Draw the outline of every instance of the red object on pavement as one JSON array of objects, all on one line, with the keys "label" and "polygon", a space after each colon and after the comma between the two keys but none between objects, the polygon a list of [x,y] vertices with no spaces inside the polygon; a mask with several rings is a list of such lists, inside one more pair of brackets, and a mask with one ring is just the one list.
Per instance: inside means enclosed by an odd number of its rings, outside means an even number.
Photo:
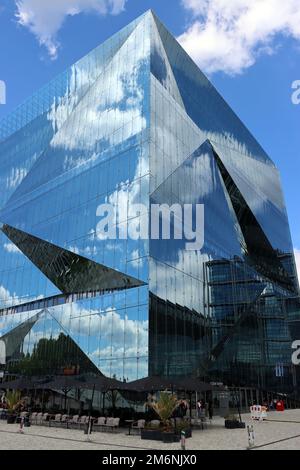
[{"label": "red object on pavement", "polygon": [[277,400],[276,406],[276,410],[282,412],[284,411],[284,405],[283,401],[279,400],[278,402]]}]

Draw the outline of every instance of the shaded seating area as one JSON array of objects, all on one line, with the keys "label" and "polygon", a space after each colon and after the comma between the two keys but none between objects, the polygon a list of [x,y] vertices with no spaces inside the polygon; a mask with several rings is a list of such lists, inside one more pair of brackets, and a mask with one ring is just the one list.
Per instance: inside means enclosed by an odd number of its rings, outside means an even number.
[{"label": "shaded seating area", "polygon": [[[137,435],[147,428],[159,429],[162,423],[152,414],[147,415],[147,411],[137,412],[132,408],[132,415],[116,414],[123,410],[119,408],[117,412],[109,414],[111,410],[105,410],[104,403],[104,395],[117,392],[123,396],[129,396],[132,400],[136,399],[145,404],[147,393],[154,393],[162,391],[168,391],[173,394],[180,392],[182,396],[187,397],[186,402],[190,399],[189,418],[175,415],[172,419],[172,425],[175,429],[182,425],[182,420],[189,421],[190,427],[205,429],[208,421],[206,417],[192,417],[192,393],[197,392],[210,392],[214,390],[213,386],[196,379],[188,377],[165,377],[153,376],[127,383],[101,376],[55,376],[57,377],[22,379],[3,383],[1,388],[7,389],[32,391],[32,400],[36,395],[40,396],[46,394],[61,397],[61,407],[56,412],[49,406],[41,411],[33,410],[30,416],[30,422],[34,425],[54,427],[64,427],[68,429],[86,430],[89,426],[93,431],[104,432],[115,432],[123,428],[131,435]],[[79,396],[83,393],[89,397],[87,406],[74,415],[66,405],[71,390],[74,397],[79,391]],[[98,406],[94,409],[94,394],[98,392]],[[103,406],[99,407],[99,395]]]}]

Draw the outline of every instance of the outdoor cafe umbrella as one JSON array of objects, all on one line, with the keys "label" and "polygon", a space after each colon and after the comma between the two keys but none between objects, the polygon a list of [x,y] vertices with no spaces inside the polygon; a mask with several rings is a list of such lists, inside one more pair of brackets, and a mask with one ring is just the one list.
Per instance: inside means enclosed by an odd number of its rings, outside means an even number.
[{"label": "outdoor cafe umbrella", "polygon": [[[64,396],[64,400],[65,404],[64,408],[66,408],[67,396],[71,389],[78,389],[80,388],[80,384],[78,380],[73,376],[56,376],[47,382],[36,384],[36,388],[44,391],[45,390],[60,390],[63,392]],[[43,391],[42,402],[44,397],[44,392]]]},{"label": "outdoor cafe umbrella", "polygon": [[116,380],[108,378],[104,376],[93,377],[93,376],[86,377],[62,376],[57,376],[50,381],[42,384],[37,388],[46,389],[62,390],[65,395],[65,401],[68,393],[72,389],[80,389],[92,390],[92,394],[91,407],[92,405],[95,391],[99,391],[103,393],[103,400],[106,393],[111,390],[121,390],[123,386],[123,383]]},{"label": "outdoor cafe umbrella", "polygon": [[36,384],[36,388],[41,389],[58,389],[62,390],[66,389],[79,388],[79,382],[72,376],[58,376],[53,378],[47,382]]},{"label": "outdoor cafe umbrella", "polygon": [[36,383],[36,387],[42,389],[61,389],[61,390],[74,388],[79,389],[86,389],[93,390],[94,387],[98,391],[118,390],[122,388],[123,384],[122,382],[102,376],[94,377],[62,376],[56,376],[47,382],[37,385]]},{"label": "outdoor cafe umbrella", "polygon": [[174,386],[173,382],[168,378],[164,377],[155,376],[153,377],[149,377],[130,382],[126,384],[123,384],[123,388],[129,391],[146,392],[150,391],[173,390]]},{"label": "outdoor cafe umbrella", "polygon": [[98,390],[96,391],[106,392],[110,390],[122,390],[124,386],[123,382],[103,376],[93,377],[91,377],[93,376],[77,380],[80,387],[81,388],[93,390],[92,389]]},{"label": "outdoor cafe umbrella", "polygon": [[123,385],[123,389],[133,391],[142,392],[168,390],[175,391],[187,391],[191,392],[198,391],[203,392],[208,391],[212,391],[213,387],[209,384],[200,381],[200,380],[187,377],[186,378],[180,377],[167,377],[153,376],[134,381]]},{"label": "outdoor cafe umbrella", "polygon": [[80,381],[80,387],[84,389],[88,389],[93,390],[91,403],[91,407],[92,407],[94,395],[95,390],[102,392],[103,408],[103,412],[104,414],[105,401],[105,397],[107,392],[112,391],[117,391],[124,390],[124,386],[123,382],[103,376],[94,377],[90,376],[92,377],[87,377]]},{"label": "outdoor cafe umbrella", "polygon": [[175,386],[176,390],[182,390],[190,392],[204,392],[213,391],[215,388],[211,385],[207,383],[203,382],[196,378],[188,377],[184,377],[182,378],[178,378],[175,382]]},{"label": "outdoor cafe umbrella", "polygon": [[13,381],[3,382],[0,384],[0,388],[4,389],[13,390],[21,390],[19,391],[34,389],[34,383],[29,379],[23,378],[19,378]]}]

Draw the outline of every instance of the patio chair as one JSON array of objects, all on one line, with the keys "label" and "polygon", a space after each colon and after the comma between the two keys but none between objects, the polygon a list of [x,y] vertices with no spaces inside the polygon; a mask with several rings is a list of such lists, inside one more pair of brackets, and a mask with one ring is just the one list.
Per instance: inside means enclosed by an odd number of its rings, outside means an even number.
[{"label": "patio chair", "polygon": [[107,420],[104,426],[104,428],[106,428],[112,431],[113,431],[119,427],[120,419],[121,418],[107,418]]},{"label": "patio chair", "polygon": [[55,419],[50,419],[49,422],[49,427],[51,426],[55,426],[60,424],[61,423],[62,415],[63,414],[56,414],[54,418]]},{"label": "patio chair", "polygon": [[73,415],[75,416],[71,416],[68,422],[70,428],[74,427],[78,425],[79,415]]},{"label": "patio chair", "polygon": [[100,429],[102,432],[104,425],[105,427],[106,419],[105,417],[99,417],[94,423],[93,425],[95,429],[100,428]]},{"label": "patio chair", "polygon": [[42,424],[43,414],[44,413],[40,412],[38,414],[37,412],[36,419],[36,423],[37,425],[41,425]]},{"label": "patio chair", "polygon": [[110,418],[112,417],[108,418],[107,417],[106,422],[103,426],[103,428],[111,429],[113,425],[114,419],[115,418]]},{"label": "patio chair", "polygon": [[115,418],[113,419],[112,428],[112,432],[115,429],[119,428],[120,422],[120,418]]},{"label": "patio chair", "polygon": [[60,423],[61,426],[66,426],[66,428],[68,428],[69,420],[69,416],[66,414],[62,415],[62,417]]},{"label": "patio chair", "polygon": [[145,423],[147,422],[143,419],[141,419],[133,423],[132,424],[129,430],[129,435],[130,435],[132,431],[137,431],[137,433],[141,433],[141,430],[145,428]]},{"label": "patio chair", "polygon": [[37,424],[36,422],[38,413],[36,412],[32,412],[30,416],[30,423],[33,424]]},{"label": "patio chair", "polygon": [[79,428],[80,429],[85,426],[85,425],[88,421],[88,416],[84,415],[82,416],[78,419],[78,420],[77,424]]},{"label": "patio chair", "polygon": [[42,425],[49,425],[49,413],[43,413],[41,418],[40,423]]}]

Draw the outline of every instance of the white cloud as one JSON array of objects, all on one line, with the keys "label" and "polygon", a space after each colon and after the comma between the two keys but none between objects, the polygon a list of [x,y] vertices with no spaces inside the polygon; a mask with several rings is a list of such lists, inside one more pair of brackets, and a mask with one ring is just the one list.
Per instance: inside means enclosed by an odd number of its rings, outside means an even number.
[{"label": "white cloud", "polygon": [[96,256],[98,252],[96,247],[91,246],[87,245],[86,247],[82,248],[79,247],[75,245],[74,245],[67,247],[68,251],[69,251],[79,255],[81,255],[88,258],[91,257]]},{"label": "white cloud", "polygon": [[59,46],[57,39],[57,34],[67,17],[74,16],[81,13],[96,13],[101,15],[105,15],[109,14],[116,15],[122,12],[125,6],[126,0],[15,0],[16,4],[16,17],[19,24],[29,29],[36,37],[41,45],[46,47],[51,58],[56,59]]},{"label": "white cloud", "polygon": [[[61,318],[60,323],[65,330],[71,331],[73,335],[77,334],[84,335],[100,335],[100,341],[111,343],[113,334],[112,348],[116,350],[123,348],[123,355],[125,345],[131,345],[131,348],[137,341],[137,337],[138,331],[140,336],[139,343],[139,348],[145,348],[148,343],[148,322],[144,320],[135,320],[131,319],[126,315],[122,317],[114,308],[109,308],[104,311],[98,311],[88,310],[75,303],[64,305],[62,309],[63,314]],[[55,309],[52,314],[56,317]]]},{"label": "white cloud", "polygon": [[2,285],[0,285],[0,307],[3,308],[7,308],[12,306],[13,305],[18,305],[26,301],[20,297],[15,293],[12,293]]},{"label": "white cloud", "polygon": [[[144,91],[140,83],[141,79],[142,67],[149,54],[150,42],[135,50],[135,44],[143,44],[144,25],[140,24],[117,53],[112,60],[102,72],[101,76],[91,82],[86,69],[86,64],[80,64],[73,67],[71,85],[72,107],[76,105],[80,100],[82,88],[78,87],[79,82],[83,88],[88,83],[90,87],[86,92],[84,98],[78,105],[76,110],[62,128],[62,125],[65,121],[70,109],[69,92],[58,104],[54,104],[47,118],[52,121],[54,130],[57,126],[59,130],[50,143],[52,148],[63,147],[69,151],[76,150],[90,151],[88,158],[78,157],[68,155],[64,160],[65,171],[85,165],[94,165],[98,158],[92,153],[96,142],[106,142],[113,146],[117,145],[146,128],[148,122],[143,114]],[[78,119],[84,120],[84,125],[78,126]],[[74,125],[78,129],[74,136]],[[130,53],[133,49],[135,54]]]},{"label": "white cloud", "polygon": [[[38,310],[34,310],[36,311],[24,312],[18,313],[5,315],[1,317],[0,326],[0,337],[4,336],[7,333],[18,326],[19,325],[27,321],[28,321],[38,313]],[[1,293],[1,289],[4,287],[0,286],[0,295]]]},{"label": "white cloud", "polygon": [[249,0],[182,0],[183,6],[192,13],[192,20],[188,28],[178,39],[182,45],[202,69],[209,73],[221,71],[231,74],[238,74],[254,64],[258,56],[263,53],[272,54],[276,49],[276,37],[280,35],[300,40],[300,15],[299,0],[261,0],[257,1]]},{"label": "white cloud", "polygon": [[12,253],[17,254],[22,253],[17,246],[12,243],[5,243],[4,246],[5,251],[9,252],[7,253]]},{"label": "white cloud", "polygon": [[298,274],[298,278],[300,282],[300,251],[299,249],[295,249],[294,252],[295,256],[296,264]]},{"label": "white cloud", "polygon": [[2,285],[0,285],[0,308],[7,308],[29,302],[41,299],[43,298],[43,295],[33,296],[32,297],[28,296],[18,296],[15,292],[11,292],[6,288]]},{"label": "white cloud", "polygon": [[131,264],[133,267],[139,269],[137,268],[142,267],[144,260],[144,259],[140,257],[139,250],[137,249],[132,251],[131,256],[132,259]]},{"label": "white cloud", "polygon": [[[140,376],[147,375],[148,335],[148,320],[131,319],[129,315],[122,315],[112,307],[105,310],[89,310],[77,303],[63,305],[59,316],[57,308],[52,310],[51,314],[59,323],[66,333],[70,333],[77,343],[85,352],[100,370],[108,376],[129,377],[133,380]],[[89,338],[90,346],[87,348],[87,338]]]},{"label": "white cloud", "polygon": [[28,171],[24,168],[13,167],[11,170],[10,174],[6,179],[6,185],[7,189],[15,189],[23,180],[26,176]]}]

